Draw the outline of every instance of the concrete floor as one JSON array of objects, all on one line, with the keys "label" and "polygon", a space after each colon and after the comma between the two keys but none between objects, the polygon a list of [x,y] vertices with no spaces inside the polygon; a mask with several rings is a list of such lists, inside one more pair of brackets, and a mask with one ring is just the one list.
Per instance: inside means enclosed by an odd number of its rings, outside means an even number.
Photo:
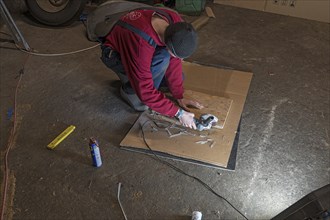
[{"label": "concrete floor", "polygon": [[[225,202],[208,191],[199,184],[160,163],[151,156],[119,150],[119,144],[138,116],[119,96],[119,85],[117,77],[101,63],[99,47],[85,52],[68,56],[54,57],[29,56],[18,94],[18,127],[13,146],[9,156],[10,174],[10,185],[7,214],[14,219],[124,219],[117,201],[117,183],[122,182],[121,200],[129,219],[189,219],[193,210],[201,210],[205,219],[243,219],[240,215]],[[330,171],[329,156],[329,75],[330,69],[329,24],[219,5],[211,5],[217,18],[212,20],[199,31],[200,43],[199,50],[188,60],[210,65],[223,66],[253,72],[254,76],[243,112],[236,170],[232,172],[168,160],[173,164],[208,183],[213,189],[227,199],[250,219],[270,219],[307,194],[329,183]],[[79,23],[70,27],[58,29],[41,28],[28,23],[24,15],[16,16],[17,24],[32,48],[44,53],[57,53],[75,50],[95,45],[86,39],[84,26]],[[13,106],[13,97],[19,71],[28,55],[17,50],[4,32],[9,33],[3,26],[0,33],[1,100],[1,163],[2,169],[4,152],[12,122],[7,113]],[[91,166],[88,139],[91,135],[99,139],[104,165],[98,169]],[[47,150],[46,145],[68,125],[76,125],[76,130],[54,151]]]}]

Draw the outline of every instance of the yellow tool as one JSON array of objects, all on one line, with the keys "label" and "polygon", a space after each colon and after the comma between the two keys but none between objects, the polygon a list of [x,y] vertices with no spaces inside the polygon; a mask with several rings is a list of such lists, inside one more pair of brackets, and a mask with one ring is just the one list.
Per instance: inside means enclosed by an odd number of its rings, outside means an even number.
[{"label": "yellow tool", "polygon": [[48,149],[53,149],[59,144],[70,134],[74,131],[76,127],[72,125],[67,128],[59,135],[49,144],[47,146]]}]

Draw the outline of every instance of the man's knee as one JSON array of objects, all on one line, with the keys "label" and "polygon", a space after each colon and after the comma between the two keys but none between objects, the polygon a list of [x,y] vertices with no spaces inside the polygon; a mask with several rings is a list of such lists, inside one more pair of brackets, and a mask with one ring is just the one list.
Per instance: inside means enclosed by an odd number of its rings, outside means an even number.
[{"label": "man's knee", "polygon": [[116,73],[123,84],[127,83],[129,81],[127,76],[126,76],[124,68],[121,62],[120,56],[118,52],[112,50],[110,47],[103,46],[101,47],[102,51],[102,54],[101,59],[106,66]]}]

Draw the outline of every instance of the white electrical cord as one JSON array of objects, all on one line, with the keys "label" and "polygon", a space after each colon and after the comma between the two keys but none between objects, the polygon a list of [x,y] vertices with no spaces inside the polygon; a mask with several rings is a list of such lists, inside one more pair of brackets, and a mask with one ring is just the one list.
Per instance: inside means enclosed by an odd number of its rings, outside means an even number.
[{"label": "white electrical cord", "polygon": [[124,216],[125,220],[127,220],[127,217],[125,213],[121,203],[120,200],[120,196],[121,184],[122,186],[121,182],[119,182],[118,187],[117,198],[122,212]]},{"label": "white electrical cord", "polygon": [[49,54],[43,53],[33,52],[25,50],[20,47],[16,44],[15,44],[17,48],[21,51],[32,55],[39,56],[53,57],[58,56],[70,55],[73,54],[85,51],[95,48],[101,45],[100,43],[95,45],[94,45],[90,47],[74,51],[70,52],[60,53]]}]

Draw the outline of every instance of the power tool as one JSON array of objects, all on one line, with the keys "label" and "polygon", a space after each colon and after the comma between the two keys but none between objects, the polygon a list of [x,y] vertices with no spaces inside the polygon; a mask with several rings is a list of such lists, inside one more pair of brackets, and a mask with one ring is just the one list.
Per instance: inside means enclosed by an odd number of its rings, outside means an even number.
[{"label": "power tool", "polygon": [[202,114],[199,119],[195,118],[194,117],[194,121],[196,125],[198,131],[208,130],[218,122],[218,118],[215,116],[211,114]]}]

